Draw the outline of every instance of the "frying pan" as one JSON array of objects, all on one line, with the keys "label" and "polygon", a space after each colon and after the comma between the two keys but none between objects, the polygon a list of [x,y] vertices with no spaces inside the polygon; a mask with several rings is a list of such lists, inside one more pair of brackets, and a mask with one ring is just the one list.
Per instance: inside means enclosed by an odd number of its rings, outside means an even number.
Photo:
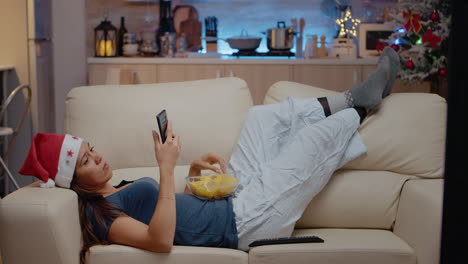
[{"label": "frying pan", "polygon": [[245,29],[241,30],[241,35],[228,38],[227,39],[214,37],[205,37],[201,38],[204,39],[208,41],[212,41],[221,40],[226,41],[232,49],[247,50],[254,50],[258,48],[262,39],[261,37],[257,37],[251,36],[248,35]]}]

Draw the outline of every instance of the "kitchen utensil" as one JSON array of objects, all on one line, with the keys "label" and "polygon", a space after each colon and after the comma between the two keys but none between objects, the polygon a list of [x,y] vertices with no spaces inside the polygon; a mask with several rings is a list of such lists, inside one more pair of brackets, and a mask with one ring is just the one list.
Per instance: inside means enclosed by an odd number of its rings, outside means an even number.
[{"label": "kitchen utensil", "polygon": [[197,19],[198,21],[199,17],[198,12],[196,8],[190,5],[178,5],[174,8],[173,13],[174,26],[177,34],[177,35],[181,35],[181,30],[180,26],[182,22],[191,18],[193,19]]},{"label": "kitchen utensil", "polygon": [[[205,18],[205,36],[208,37],[217,37],[217,22],[218,24],[217,18],[213,16],[210,16]],[[207,40],[206,43],[206,50],[209,52],[217,52],[217,40]]]},{"label": "kitchen utensil", "polygon": [[300,18],[300,24],[299,22],[300,27],[299,25],[300,29],[300,33],[299,31],[300,36],[304,36],[303,35],[304,32],[303,32],[305,25],[305,20],[304,18]]},{"label": "kitchen utensil", "polygon": [[187,42],[186,35],[183,31],[180,36],[177,38],[176,43],[176,52],[179,53],[185,53],[187,49]]},{"label": "kitchen utensil", "polygon": [[202,25],[200,21],[198,21],[198,16],[197,11],[193,8],[192,7],[189,11],[189,17],[188,19],[181,22],[180,27],[180,36],[183,32],[185,35],[187,45],[187,49],[191,51],[197,51],[201,49],[202,48],[201,43],[201,41],[200,36],[201,38]]},{"label": "kitchen utensil", "polygon": [[254,50],[258,48],[262,39],[261,37],[249,36],[246,30],[242,28],[241,35],[228,38],[227,39],[211,37],[207,37],[203,38],[208,41],[213,40],[222,40],[228,42],[229,46],[233,49],[246,50]]},{"label": "kitchen utensil", "polygon": [[298,25],[297,20],[298,19],[294,18],[292,19],[291,20],[291,24],[294,32],[297,32],[297,27]]},{"label": "kitchen utensil", "polygon": [[160,49],[160,55],[164,57],[173,57],[175,54],[175,33],[172,33],[166,32],[165,35],[161,36],[160,39],[160,44],[161,42]]},{"label": "kitchen utensil", "polygon": [[303,58],[303,32],[305,24],[305,20],[304,18],[300,18],[299,23],[299,35],[297,36],[296,45],[296,57],[299,58]]},{"label": "kitchen utensil", "polygon": [[346,59],[356,59],[357,57],[357,51],[356,46],[352,38],[334,38],[331,45],[330,50],[330,56],[333,57],[341,58]]},{"label": "kitchen utensil", "polygon": [[152,56],[156,55],[159,50],[159,48],[156,42],[156,34],[152,31],[144,31],[141,33],[142,37],[142,43],[140,47],[140,50],[143,55],[148,56]]},{"label": "kitchen utensil", "polygon": [[269,50],[288,50],[292,48],[294,44],[294,38],[295,32],[294,32],[292,27],[286,27],[286,25],[284,21],[281,21],[277,22],[277,28],[274,28],[268,29],[267,33],[267,46]]}]

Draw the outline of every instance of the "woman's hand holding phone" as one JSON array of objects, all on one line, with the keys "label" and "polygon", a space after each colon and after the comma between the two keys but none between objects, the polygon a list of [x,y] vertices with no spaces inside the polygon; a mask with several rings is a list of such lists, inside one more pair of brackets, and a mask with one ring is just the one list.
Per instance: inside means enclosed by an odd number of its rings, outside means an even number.
[{"label": "woman's hand holding phone", "polygon": [[152,131],[153,133],[154,146],[156,159],[160,168],[166,170],[173,170],[175,167],[180,154],[181,148],[181,144],[179,136],[176,135],[173,130],[171,121],[168,121],[167,128],[167,138],[165,142],[161,144],[158,133],[154,130]]}]

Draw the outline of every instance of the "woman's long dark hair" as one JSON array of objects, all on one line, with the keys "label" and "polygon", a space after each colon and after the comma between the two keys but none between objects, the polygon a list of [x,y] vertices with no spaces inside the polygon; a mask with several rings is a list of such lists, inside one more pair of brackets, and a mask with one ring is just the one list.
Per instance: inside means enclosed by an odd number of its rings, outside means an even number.
[{"label": "woman's long dark hair", "polygon": [[125,213],[122,209],[109,204],[101,194],[94,192],[92,192],[83,187],[77,180],[76,174],[74,176],[70,188],[78,194],[79,214],[83,243],[80,253],[80,264],[85,264],[85,259],[90,247],[97,245],[105,245],[112,244],[108,241],[99,239],[94,232],[92,223],[88,218],[86,212],[87,207],[91,210],[90,212],[95,218],[98,224],[108,228],[105,220],[108,219],[115,218],[121,214],[111,211],[116,210]]}]

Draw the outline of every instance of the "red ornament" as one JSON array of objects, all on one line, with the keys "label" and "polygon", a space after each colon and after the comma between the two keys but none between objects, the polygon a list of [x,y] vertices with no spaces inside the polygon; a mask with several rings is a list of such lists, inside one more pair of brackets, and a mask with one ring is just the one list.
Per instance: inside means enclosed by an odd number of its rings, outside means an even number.
[{"label": "red ornament", "polygon": [[405,67],[410,70],[414,69],[415,66],[413,61],[412,60],[408,60],[407,62],[406,60]]},{"label": "red ornament", "polygon": [[400,46],[393,44],[392,43],[391,48],[395,50],[395,52],[398,52],[399,48],[399,47]]},{"label": "red ornament", "polygon": [[447,70],[444,68],[440,68],[438,72],[439,76],[442,77],[446,77],[447,75]]},{"label": "red ornament", "polygon": [[431,29],[427,29],[427,30],[422,38],[423,43],[429,42],[431,47],[434,48],[436,48],[438,43],[440,42],[442,38],[440,36],[434,35]]},{"label": "red ornament", "polygon": [[430,14],[430,19],[434,22],[435,22],[439,21],[440,17],[439,13],[435,10]]}]

